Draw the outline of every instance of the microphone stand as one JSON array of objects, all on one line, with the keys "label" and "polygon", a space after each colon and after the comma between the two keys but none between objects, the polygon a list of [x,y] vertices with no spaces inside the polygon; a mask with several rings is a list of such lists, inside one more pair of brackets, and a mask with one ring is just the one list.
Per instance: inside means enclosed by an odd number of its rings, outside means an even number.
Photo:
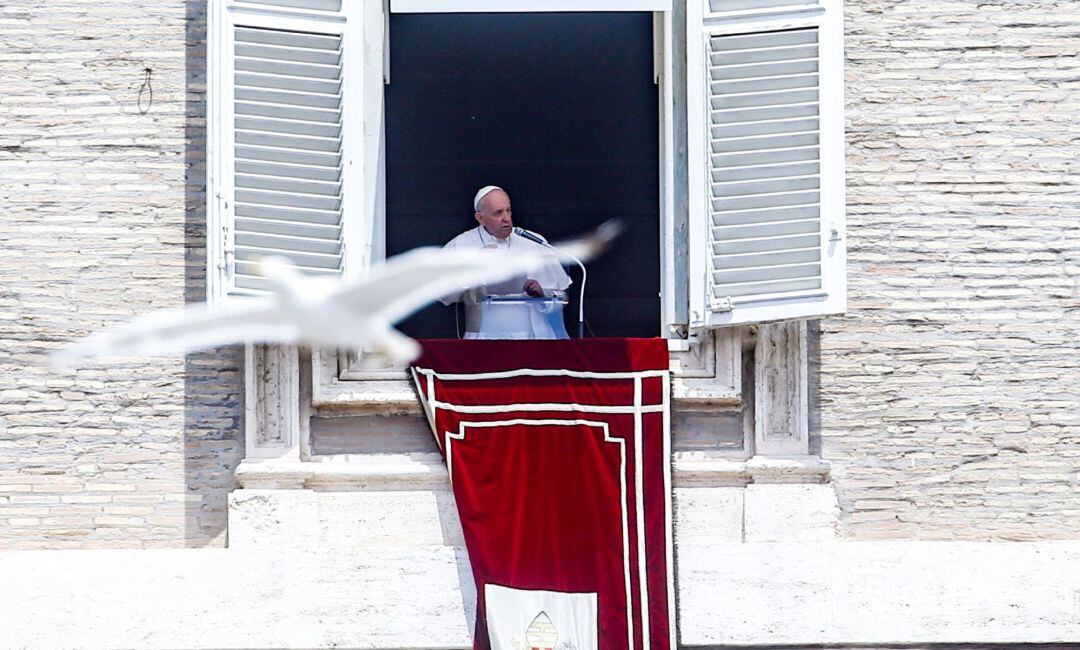
[{"label": "microphone stand", "polygon": [[585,266],[580,259],[569,253],[556,248],[536,234],[521,227],[514,227],[513,232],[522,237],[546,247],[554,251],[559,255],[565,258],[569,258],[577,264],[582,272],[582,279],[579,291],[578,339],[584,338],[584,293],[587,277],[587,272]]}]

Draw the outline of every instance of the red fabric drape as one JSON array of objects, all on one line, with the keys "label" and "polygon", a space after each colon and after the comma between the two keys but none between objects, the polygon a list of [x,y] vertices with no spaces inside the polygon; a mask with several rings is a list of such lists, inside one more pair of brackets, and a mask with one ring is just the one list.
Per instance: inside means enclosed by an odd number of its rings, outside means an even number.
[{"label": "red fabric drape", "polygon": [[668,351],[662,339],[594,339],[549,341],[427,341],[412,371],[421,400],[448,467],[478,592],[475,648],[526,646],[559,648],[664,649],[674,647],[671,577]]}]

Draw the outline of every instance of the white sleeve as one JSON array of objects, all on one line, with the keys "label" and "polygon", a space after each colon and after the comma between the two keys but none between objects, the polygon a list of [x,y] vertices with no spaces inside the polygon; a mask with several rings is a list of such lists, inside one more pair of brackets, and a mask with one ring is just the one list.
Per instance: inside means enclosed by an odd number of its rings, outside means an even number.
[{"label": "white sleeve", "polygon": [[[453,304],[462,300],[462,290],[459,290],[439,298],[438,301],[447,306]],[[457,236],[444,245],[443,250],[457,250]]]}]

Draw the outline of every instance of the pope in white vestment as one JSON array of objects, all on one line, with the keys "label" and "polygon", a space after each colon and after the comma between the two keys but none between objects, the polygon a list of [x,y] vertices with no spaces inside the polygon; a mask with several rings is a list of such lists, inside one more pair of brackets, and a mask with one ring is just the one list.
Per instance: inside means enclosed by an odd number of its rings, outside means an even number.
[{"label": "pope in white vestment", "polygon": [[[566,338],[565,329],[562,324],[561,304],[538,299],[561,295],[571,285],[571,279],[555,257],[543,261],[524,275],[493,285],[473,287],[442,298],[444,305],[462,301],[465,308],[466,331],[463,338],[534,339]],[[510,200],[507,192],[495,186],[485,186],[474,197],[475,217],[479,225],[460,234],[445,245],[446,249],[475,250],[480,254],[489,251],[546,251],[546,246],[514,233]]]}]

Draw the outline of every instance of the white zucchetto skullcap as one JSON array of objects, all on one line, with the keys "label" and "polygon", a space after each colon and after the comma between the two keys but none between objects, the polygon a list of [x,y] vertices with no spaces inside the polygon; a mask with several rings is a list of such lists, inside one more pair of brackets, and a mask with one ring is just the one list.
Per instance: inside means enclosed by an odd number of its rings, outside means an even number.
[{"label": "white zucchetto skullcap", "polygon": [[489,185],[480,189],[475,195],[473,204],[475,211],[479,212],[479,206],[482,199],[490,192],[496,190],[504,191],[499,186]]}]

